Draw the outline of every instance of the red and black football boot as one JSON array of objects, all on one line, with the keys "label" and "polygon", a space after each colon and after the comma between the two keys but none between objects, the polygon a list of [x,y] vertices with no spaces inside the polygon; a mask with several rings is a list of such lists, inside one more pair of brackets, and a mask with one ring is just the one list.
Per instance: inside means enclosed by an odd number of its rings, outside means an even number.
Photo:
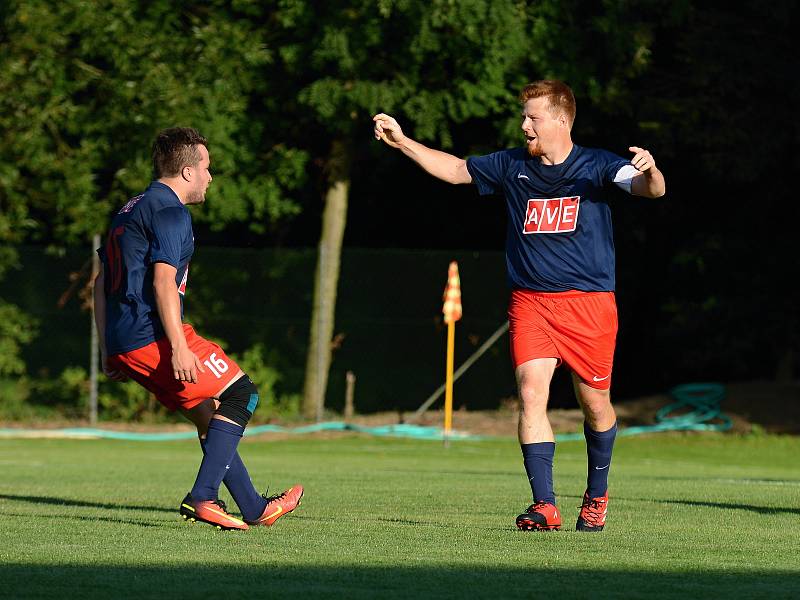
[{"label": "red and black football boot", "polygon": [[192,499],[191,494],[187,494],[180,506],[180,513],[184,519],[192,522],[199,521],[210,524],[221,530],[245,530],[249,529],[248,525],[243,521],[229,514],[223,501],[219,500],[196,501]]},{"label": "red and black football boot", "polygon": [[576,531],[594,532],[598,532],[603,530],[606,519],[608,502],[608,493],[601,497],[591,498],[588,497],[588,491],[584,495],[579,517],[576,526]]},{"label": "red and black football boot", "polygon": [[271,526],[281,517],[293,511],[296,507],[300,505],[304,490],[301,485],[297,484],[282,493],[272,496],[263,495],[267,502],[266,506],[261,516],[257,519],[253,521],[247,521],[248,525],[256,526],[260,525],[265,526]]},{"label": "red and black football boot", "polygon": [[525,512],[516,518],[516,524],[519,529],[525,531],[555,531],[560,529],[561,525],[561,516],[556,506],[550,503],[540,501],[533,504],[527,508]]}]

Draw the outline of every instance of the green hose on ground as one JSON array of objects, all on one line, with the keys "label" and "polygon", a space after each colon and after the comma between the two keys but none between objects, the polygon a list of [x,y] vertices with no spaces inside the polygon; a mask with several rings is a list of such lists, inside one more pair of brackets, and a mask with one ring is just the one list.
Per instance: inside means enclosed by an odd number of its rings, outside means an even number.
[{"label": "green hose on ground", "polygon": [[[664,431],[686,430],[691,431],[726,431],[732,428],[732,421],[721,409],[721,403],[725,397],[725,387],[718,383],[697,383],[680,385],[672,389],[670,393],[677,401],[659,410],[656,415],[656,424],[649,427]],[[686,410],[690,411],[672,415],[670,413]]]},{"label": "green hose on ground", "polygon": [[[725,386],[718,383],[695,383],[676,386],[669,393],[676,401],[658,410],[655,417],[656,424],[651,425],[633,426],[619,429],[617,434],[626,436],[669,431],[728,431],[732,426],[732,421],[721,409],[721,403],[725,396]],[[584,440],[583,433],[557,434],[556,441]]]},{"label": "green hose on ground", "polygon": [[[652,425],[635,426],[619,429],[618,435],[634,435],[670,431],[726,431],[732,427],[731,419],[721,411],[721,403],[725,396],[725,387],[718,383],[696,383],[680,385],[669,391],[675,401],[659,410],[655,416],[656,423]],[[294,428],[290,428],[274,425],[249,426],[244,434],[251,436],[266,433],[285,433],[300,434],[324,431],[350,431],[379,436],[402,437],[427,440],[443,440],[443,430],[437,427],[408,424],[397,424],[374,427],[361,426],[342,422],[327,422]],[[145,433],[112,431],[92,428],[72,428],[52,430],[13,429],[0,429],[0,437],[106,438],[133,441],[168,441],[197,438],[195,431],[179,432]],[[449,440],[474,440],[487,439],[486,436],[471,435],[463,432],[451,431]],[[556,434],[556,441],[584,440],[583,433]]]}]

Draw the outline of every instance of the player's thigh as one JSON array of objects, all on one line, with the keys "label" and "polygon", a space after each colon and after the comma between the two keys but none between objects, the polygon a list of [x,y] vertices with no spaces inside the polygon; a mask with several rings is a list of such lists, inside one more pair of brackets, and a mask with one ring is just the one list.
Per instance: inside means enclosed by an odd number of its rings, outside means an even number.
[{"label": "player's thigh", "polygon": [[565,299],[561,308],[563,317],[553,334],[555,343],[563,359],[586,387],[598,390],[608,390],[611,386],[613,364],[618,326],[616,305],[613,293],[601,293],[597,292]]},{"label": "player's thigh", "polygon": [[180,408],[181,414],[195,425],[198,431],[199,436],[203,437],[206,435],[210,421],[214,415],[219,403],[216,399],[210,398],[202,401],[198,404],[190,408]]},{"label": "player's thigh", "polygon": [[523,290],[515,290],[511,296],[508,310],[510,351],[513,365],[517,374],[521,365],[537,359],[556,358],[559,365],[562,358],[552,340],[552,327],[543,314],[547,312],[542,304],[542,300],[536,294]]},{"label": "player's thigh", "polygon": [[580,376],[573,372],[572,377],[573,386],[577,400],[584,412],[596,413],[610,406],[611,402],[610,388],[601,389],[591,386],[584,382]]},{"label": "player's thigh", "polygon": [[183,408],[191,408],[202,400],[217,397],[229,386],[243,374],[238,364],[225,354],[224,350],[217,344],[198,335],[189,324],[184,324],[184,330],[189,348],[198,358],[203,367],[203,372],[197,372],[197,383],[185,382],[181,394]]},{"label": "player's thigh", "polygon": [[558,359],[550,357],[530,359],[516,367],[515,372],[520,398],[524,406],[546,405],[549,397],[549,390],[554,372],[558,365]]}]

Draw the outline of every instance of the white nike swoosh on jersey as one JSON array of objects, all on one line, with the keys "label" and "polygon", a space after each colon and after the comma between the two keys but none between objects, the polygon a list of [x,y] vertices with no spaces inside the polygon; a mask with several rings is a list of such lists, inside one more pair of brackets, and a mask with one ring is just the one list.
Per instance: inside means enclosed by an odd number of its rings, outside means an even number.
[{"label": "white nike swoosh on jersey", "polygon": [[596,376],[593,376],[593,381],[597,382],[602,381],[610,377],[610,374],[600,378]]},{"label": "white nike swoosh on jersey", "polygon": [[518,179],[525,179],[529,180],[529,177],[523,174],[519,173],[518,175]]}]

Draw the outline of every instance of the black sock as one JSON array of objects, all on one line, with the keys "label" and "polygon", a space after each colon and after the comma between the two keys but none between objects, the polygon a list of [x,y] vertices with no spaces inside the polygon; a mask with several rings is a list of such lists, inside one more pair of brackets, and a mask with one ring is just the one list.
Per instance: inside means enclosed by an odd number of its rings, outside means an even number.
[{"label": "black sock", "polygon": [[209,427],[204,447],[205,451],[191,495],[193,500],[213,500],[217,499],[220,484],[226,475],[230,464],[236,452],[238,444],[243,434],[244,428],[233,423],[212,418]]},{"label": "black sock", "polygon": [[584,422],[584,433],[587,445],[588,466],[587,487],[587,492],[590,499],[604,496],[608,488],[608,477],[614,443],[617,431],[616,421],[609,430],[602,432],[597,432],[591,429],[588,424]]},{"label": "black sock", "polygon": [[555,442],[541,442],[539,443],[521,444],[524,463],[531,487],[534,503],[542,501],[555,504],[555,498],[552,473],[555,448]]}]

